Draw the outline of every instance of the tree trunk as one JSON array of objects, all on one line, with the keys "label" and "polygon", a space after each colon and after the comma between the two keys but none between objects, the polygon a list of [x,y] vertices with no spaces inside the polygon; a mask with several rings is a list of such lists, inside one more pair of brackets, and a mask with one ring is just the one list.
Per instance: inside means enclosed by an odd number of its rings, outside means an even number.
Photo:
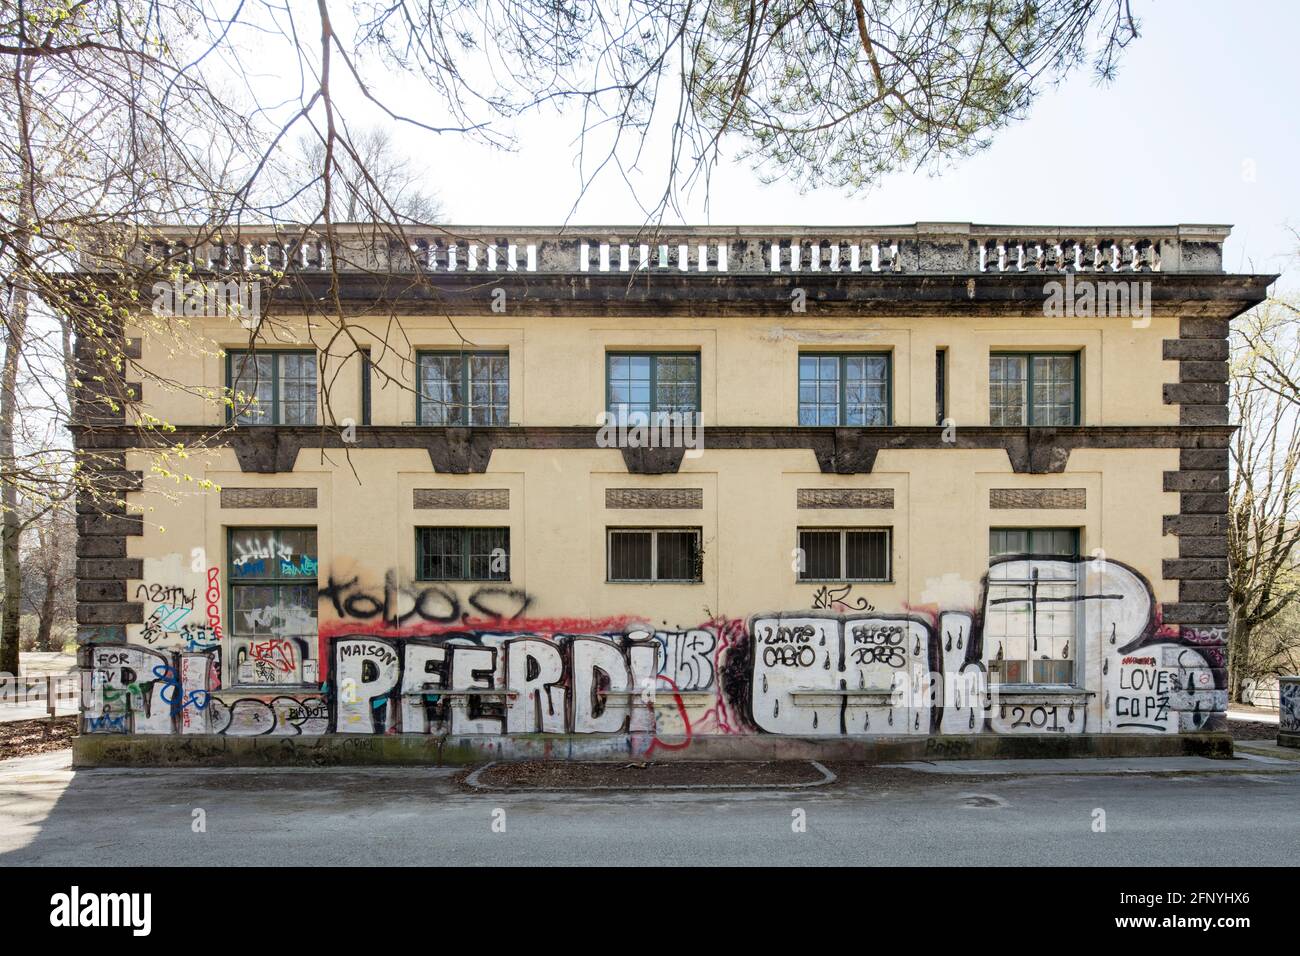
[{"label": "tree trunk", "polygon": [[45,591],[39,613],[39,625],[36,640],[36,650],[46,652],[52,650],[51,643],[51,637],[55,614],[57,575],[57,565],[45,574]]},{"label": "tree trunk", "polygon": [[1229,630],[1228,651],[1228,679],[1229,701],[1238,703],[1242,702],[1242,682],[1251,676],[1248,666],[1250,641],[1254,626],[1242,621],[1234,613]]},{"label": "tree trunk", "polygon": [[3,522],[0,528],[0,562],[3,567],[5,586],[3,609],[0,615],[0,672],[19,674],[21,587],[19,548],[22,529],[18,508],[17,462],[14,433],[17,399],[17,377],[27,329],[28,311],[28,289],[25,272],[29,267],[32,238],[28,224],[34,221],[35,172],[30,163],[30,130],[27,106],[32,66],[19,55],[16,59],[13,79],[18,93],[18,155],[21,166],[14,247],[12,253],[15,263],[10,296],[10,306],[5,317],[5,348],[0,378],[0,506],[3,510]]}]

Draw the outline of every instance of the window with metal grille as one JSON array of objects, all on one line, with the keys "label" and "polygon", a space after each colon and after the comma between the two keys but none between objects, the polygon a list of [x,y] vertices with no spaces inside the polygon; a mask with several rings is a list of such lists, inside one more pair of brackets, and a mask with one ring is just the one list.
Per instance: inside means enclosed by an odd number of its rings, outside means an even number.
[{"label": "window with metal grille", "polygon": [[231,350],[227,352],[226,382],[231,394],[232,405],[228,410],[228,420],[235,424],[310,425],[316,422],[317,394],[317,355],[310,351],[295,351]]},{"label": "window with metal grille", "polygon": [[799,529],[798,536],[804,563],[798,575],[800,581],[859,581],[882,582],[890,580],[890,529],[843,528],[819,529]]},{"label": "window with metal grille", "polygon": [[231,528],[228,533],[229,624],[226,638],[231,680],[239,684],[289,684],[314,683],[318,680],[317,643],[317,545],[315,528]]},{"label": "window with metal grille", "polygon": [[509,527],[426,527],[417,529],[417,548],[416,563],[418,579],[434,581],[509,581],[510,531]]},{"label": "window with metal grille", "polygon": [[620,529],[610,528],[607,535],[607,579],[611,582],[664,582],[697,583],[702,580],[702,553],[700,549],[700,528],[671,528],[665,529],[631,528]]},{"label": "window with metal grille", "polygon": [[1073,682],[1078,639],[1079,591],[1078,530],[1073,528],[995,528],[990,530],[990,566],[984,630],[984,653],[991,683],[1069,684]]},{"label": "window with metal grille", "polygon": [[1008,426],[1070,426],[1079,424],[1079,353],[992,353],[990,357],[989,380],[990,424]]},{"label": "window with metal grille", "polygon": [[478,352],[420,352],[417,356],[419,391],[417,406],[417,423],[424,425],[507,425],[509,421],[509,362],[508,351]]},{"label": "window with metal grille", "polygon": [[607,352],[607,411],[614,416],[642,414],[651,422],[659,416],[675,413],[695,414],[700,412],[700,360],[698,354],[681,352],[641,353]]},{"label": "window with metal grille", "polygon": [[804,426],[888,426],[891,420],[891,357],[889,353],[814,354],[806,353],[799,355],[799,425]]}]

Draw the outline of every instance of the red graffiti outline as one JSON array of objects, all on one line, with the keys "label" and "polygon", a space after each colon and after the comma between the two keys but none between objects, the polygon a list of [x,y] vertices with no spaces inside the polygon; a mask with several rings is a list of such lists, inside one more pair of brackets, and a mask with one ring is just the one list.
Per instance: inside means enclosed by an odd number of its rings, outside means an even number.
[{"label": "red graffiti outline", "polygon": [[[676,684],[672,679],[664,675],[656,675],[658,679],[667,683],[672,690],[675,704],[684,724],[685,734],[683,741],[676,744],[670,744],[661,740],[656,733],[647,749],[643,755],[649,757],[657,747],[672,751],[684,749],[692,743],[693,732],[687,711]],[[654,705],[653,701],[646,704],[654,718]]]},{"label": "red graffiti outline", "polygon": [[620,616],[600,619],[563,618],[464,618],[458,621],[444,623],[426,622],[409,626],[395,626],[377,622],[356,625],[341,619],[320,624],[318,630],[319,681],[327,681],[331,662],[329,658],[329,641],[337,637],[368,637],[400,640],[410,638],[461,634],[466,632],[508,635],[525,634],[550,640],[558,635],[605,635],[624,632],[633,625],[644,626],[643,618],[631,616]]}]

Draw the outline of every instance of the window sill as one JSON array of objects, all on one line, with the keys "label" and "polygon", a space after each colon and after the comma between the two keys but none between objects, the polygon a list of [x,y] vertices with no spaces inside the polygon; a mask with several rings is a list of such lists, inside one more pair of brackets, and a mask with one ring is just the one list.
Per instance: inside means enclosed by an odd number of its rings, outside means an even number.
[{"label": "window sill", "polygon": [[990,694],[996,690],[999,695],[1005,696],[1046,697],[1087,697],[1096,696],[1096,692],[1080,687],[1071,685],[1043,684],[1013,684],[989,683],[987,687]]},{"label": "window sill", "polygon": [[805,585],[862,584],[885,585],[891,585],[895,583],[893,579],[850,579],[846,578],[836,579],[823,579],[801,578],[796,580],[796,584]]},{"label": "window sill", "polygon": [[606,579],[604,583],[608,585],[661,585],[696,586],[704,584],[702,580],[614,580]]}]

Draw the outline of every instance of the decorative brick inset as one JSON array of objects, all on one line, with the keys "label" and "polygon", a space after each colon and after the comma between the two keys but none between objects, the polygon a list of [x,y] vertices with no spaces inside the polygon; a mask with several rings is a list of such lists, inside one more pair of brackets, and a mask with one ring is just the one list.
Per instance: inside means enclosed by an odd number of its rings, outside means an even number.
[{"label": "decorative brick inset", "polygon": [[605,492],[605,508],[610,509],[653,509],[676,510],[698,510],[703,508],[703,491],[698,488],[607,488]]},{"label": "decorative brick inset", "polygon": [[317,507],[317,488],[272,488],[222,487],[220,494],[220,507],[224,509],[313,509]]},{"label": "decorative brick inset", "polygon": [[1045,489],[1018,489],[992,488],[989,495],[989,508],[998,510],[1015,509],[1086,509],[1086,489],[1080,488]]},{"label": "decorative brick inset", "polygon": [[420,489],[413,490],[413,507],[418,510],[450,509],[455,510],[508,510],[510,506],[510,498],[509,489]]},{"label": "decorative brick inset", "polygon": [[802,488],[797,490],[797,509],[892,509],[894,505],[894,489],[826,489]]}]

